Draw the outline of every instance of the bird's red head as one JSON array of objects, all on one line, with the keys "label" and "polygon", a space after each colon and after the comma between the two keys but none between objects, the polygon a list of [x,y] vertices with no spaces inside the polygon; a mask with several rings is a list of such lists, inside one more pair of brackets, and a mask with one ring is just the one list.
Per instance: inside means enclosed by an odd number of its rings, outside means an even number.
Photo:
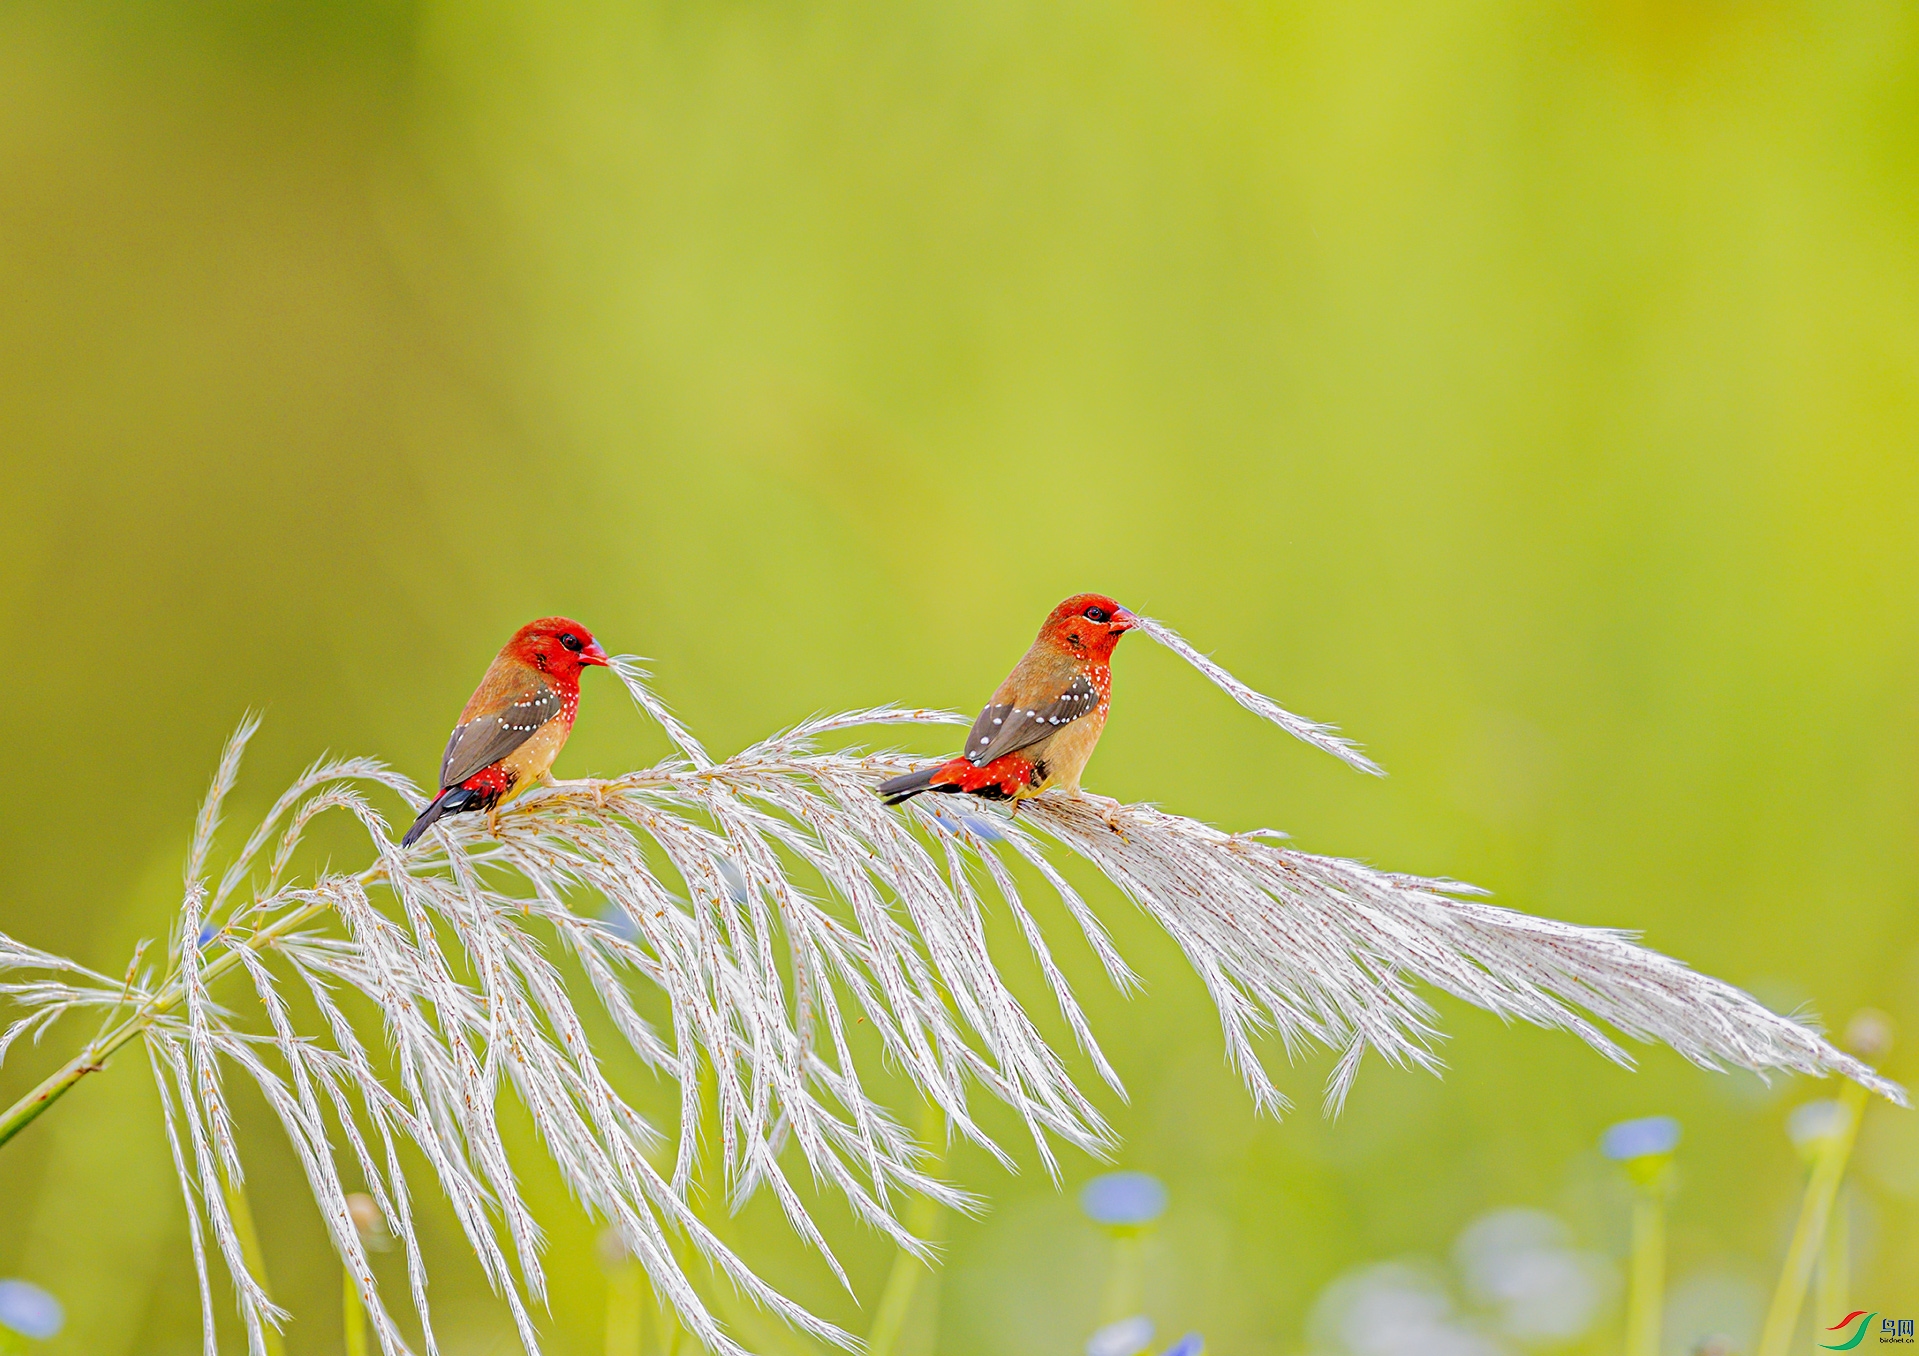
[{"label": "bird's red head", "polygon": [[545,617],[530,623],[520,629],[506,645],[504,652],[545,674],[576,682],[584,665],[606,666],[610,662],[608,656],[589,631],[578,623],[564,617]]},{"label": "bird's red head", "polygon": [[1053,610],[1040,632],[1040,639],[1066,652],[1103,663],[1108,660],[1120,636],[1137,625],[1136,617],[1105,595],[1086,593],[1067,598]]}]

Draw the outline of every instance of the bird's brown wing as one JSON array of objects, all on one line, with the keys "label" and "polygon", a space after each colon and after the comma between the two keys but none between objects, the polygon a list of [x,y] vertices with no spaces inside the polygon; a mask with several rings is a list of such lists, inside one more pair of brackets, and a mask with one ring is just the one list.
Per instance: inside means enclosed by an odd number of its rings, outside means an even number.
[{"label": "bird's brown wing", "polygon": [[1045,701],[1024,703],[996,703],[985,707],[971,728],[962,754],[976,766],[983,766],[1000,757],[1031,747],[1096,709],[1100,698],[1092,682],[1083,675],[1073,677],[1063,688]]},{"label": "bird's brown wing", "polygon": [[454,728],[445,751],[440,782],[443,788],[454,787],[514,751],[563,709],[560,696],[544,682],[537,682],[509,698],[500,708],[474,717]]}]

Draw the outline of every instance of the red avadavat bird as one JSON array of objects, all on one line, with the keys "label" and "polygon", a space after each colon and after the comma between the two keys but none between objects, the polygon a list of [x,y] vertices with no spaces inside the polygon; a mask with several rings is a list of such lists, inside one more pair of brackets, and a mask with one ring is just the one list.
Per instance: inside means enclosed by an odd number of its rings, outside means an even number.
[{"label": "red avadavat bird", "polygon": [[877,789],[893,805],[923,792],[966,792],[992,800],[1020,802],[1056,785],[1077,793],[1080,778],[1106,723],[1110,702],[1110,657],[1121,635],[1136,625],[1134,617],[1109,597],[1084,593],[1065,600],[1052,611],[1030,649],[995,693],[969,731],[963,753],[942,764],[890,779]]},{"label": "red avadavat bird", "polygon": [[444,755],[438,796],[424,809],[403,838],[401,846],[409,846],[444,815],[491,809],[546,775],[569,736],[577,714],[583,666],[609,664],[607,654],[584,627],[565,617],[546,617],[524,625],[495,657],[452,732]]}]

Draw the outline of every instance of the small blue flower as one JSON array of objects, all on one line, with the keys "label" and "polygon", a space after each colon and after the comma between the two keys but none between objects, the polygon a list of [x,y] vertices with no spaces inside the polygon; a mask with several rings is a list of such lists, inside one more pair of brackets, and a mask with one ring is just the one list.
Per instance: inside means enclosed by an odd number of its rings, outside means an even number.
[{"label": "small blue flower", "polygon": [[1005,835],[983,819],[976,816],[967,815],[961,817],[961,823],[976,836],[986,842],[1005,842]]},{"label": "small blue flower", "polygon": [[47,1340],[58,1334],[64,1323],[63,1308],[55,1297],[43,1289],[25,1280],[10,1279],[0,1281],[0,1325],[29,1338]]},{"label": "small blue flower", "polygon": [[1151,1175],[1139,1172],[1121,1171],[1102,1175],[1091,1180],[1080,1191],[1080,1204],[1085,1214],[1096,1223],[1108,1226],[1140,1226],[1155,1220],[1166,1208],[1167,1192],[1163,1183]]},{"label": "small blue flower", "polygon": [[1147,1348],[1154,1336],[1154,1324],[1146,1315],[1136,1315],[1107,1325],[1094,1333],[1088,1340],[1085,1347],[1085,1356],[1137,1356]]},{"label": "small blue flower", "polygon": [[1202,1335],[1196,1331],[1187,1334],[1164,1352],[1161,1356],[1201,1356],[1205,1345]]},{"label": "small blue flower", "polygon": [[1655,1116],[1616,1123],[1606,1131],[1601,1142],[1602,1153],[1609,1159],[1624,1162],[1643,1157],[1671,1153],[1680,1141],[1681,1129],[1677,1120],[1668,1116]]},{"label": "small blue flower", "polygon": [[217,934],[218,930],[215,925],[210,922],[202,927],[197,936],[196,946],[203,949]]},{"label": "small blue flower", "polygon": [[743,904],[749,899],[748,883],[744,874],[735,863],[725,858],[714,858],[714,864],[729,898],[736,904]]},{"label": "small blue flower", "polygon": [[1848,1119],[1846,1109],[1838,1102],[1829,1098],[1803,1103],[1793,1111],[1787,1121],[1787,1133],[1794,1145],[1803,1149],[1810,1147],[1818,1141],[1836,1137],[1844,1132]]},{"label": "small blue flower", "polygon": [[943,807],[930,809],[930,814],[935,826],[945,833],[957,837],[964,833],[969,833],[985,842],[1002,842],[1006,840],[1006,835],[986,820],[976,815],[955,813]]},{"label": "small blue flower", "polygon": [[599,912],[599,922],[605,930],[626,941],[631,942],[637,937],[637,928],[632,919],[616,905],[609,902]]}]

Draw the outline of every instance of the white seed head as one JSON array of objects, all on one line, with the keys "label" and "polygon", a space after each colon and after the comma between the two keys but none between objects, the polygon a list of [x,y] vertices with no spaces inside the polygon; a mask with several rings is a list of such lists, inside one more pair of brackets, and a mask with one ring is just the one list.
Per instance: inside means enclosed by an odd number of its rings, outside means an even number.
[{"label": "white seed head", "polygon": [[[1435,1017],[1422,982],[1507,1017],[1569,1030],[1621,1064],[1631,1059],[1607,1030],[1666,1043],[1698,1065],[1845,1075],[1901,1103],[1904,1093],[1809,1029],[1617,932],[1532,917],[1472,899],[1473,889],[1279,847],[1271,833],[1227,834],[1176,814],[1053,790],[1024,801],[1017,821],[937,814],[934,795],[888,810],[872,791],[913,759],[815,748],[820,735],[879,724],[967,724],[948,712],[886,708],[816,718],[716,763],[647,688],[635,660],[610,665],[680,750],[675,759],[602,782],[541,789],[499,808],[497,838],[473,815],[451,817],[403,857],[366,792],[425,802],[410,782],[369,759],[316,764],[279,798],[212,890],[204,870],[251,721],[231,741],[197,824],[168,980],[113,980],[0,935],[0,998],[25,1011],[0,1033],[0,1050],[79,1008],[160,1010],[145,1034],[185,1202],[209,1345],[214,1332],[205,1235],[234,1277],[252,1351],[283,1317],[248,1273],[224,1190],[242,1171],[223,1079],[236,1073],[256,1085],[285,1129],[386,1356],[408,1351],[366,1260],[368,1203],[406,1257],[409,1295],[432,1351],[427,1282],[400,1145],[423,1156],[528,1352],[539,1350],[533,1314],[545,1299],[540,1236],[496,1110],[503,1089],[519,1100],[571,1191],[605,1222],[700,1342],[723,1356],[744,1356],[700,1298],[674,1250],[681,1236],[751,1299],[817,1339],[848,1345],[848,1335],[779,1294],[713,1234],[690,1204],[702,1135],[734,1202],[767,1189],[794,1230],[846,1280],[793,1172],[828,1185],[867,1223],[924,1256],[897,1213],[915,1192],[966,1209],[970,1198],[926,1174],[925,1153],[852,1056],[852,1029],[862,1022],[956,1134],[1010,1165],[1012,1156],[973,1117],[968,1100],[983,1091],[1010,1106],[1055,1178],[1060,1142],[1097,1154],[1113,1148],[1114,1134],[1007,983],[985,919],[1004,904],[1079,1046],[1103,1081],[1121,1086],[1011,869],[1016,858],[1039,875],[1122,991],[1139,982],[1053,857],[1058,847],[1083,858],[1169,931],[1208,987],[1219,1010],[1229,1055],[1262,1109],[1289,1105],[1264,1063],[1269,1028],[1289,1053],[1319,1044],[1342,1052],[1325,1094],[1336,1110],[1369,1048],[1395,1063],[1434,1068]],[[597,1004],[620,1041],[682,1092],[677,1126],[654,1126],[606,1077],[583,1007]],[[284,881],[306,828],[329,810],[355,817],[376,857],[360,874]],[[272,1035],[236,1027],[207,989],[210,966],[245,969]],[[370,1039],[345,1014],[343,988],[369,999],[385,1029]],[[1319,725],[1299,736],[1371,767]],[[642,1015],[650,993],[670,1016],[658,1029]],[[577,983],[548,954],[555,943],[572,955]]]}]

